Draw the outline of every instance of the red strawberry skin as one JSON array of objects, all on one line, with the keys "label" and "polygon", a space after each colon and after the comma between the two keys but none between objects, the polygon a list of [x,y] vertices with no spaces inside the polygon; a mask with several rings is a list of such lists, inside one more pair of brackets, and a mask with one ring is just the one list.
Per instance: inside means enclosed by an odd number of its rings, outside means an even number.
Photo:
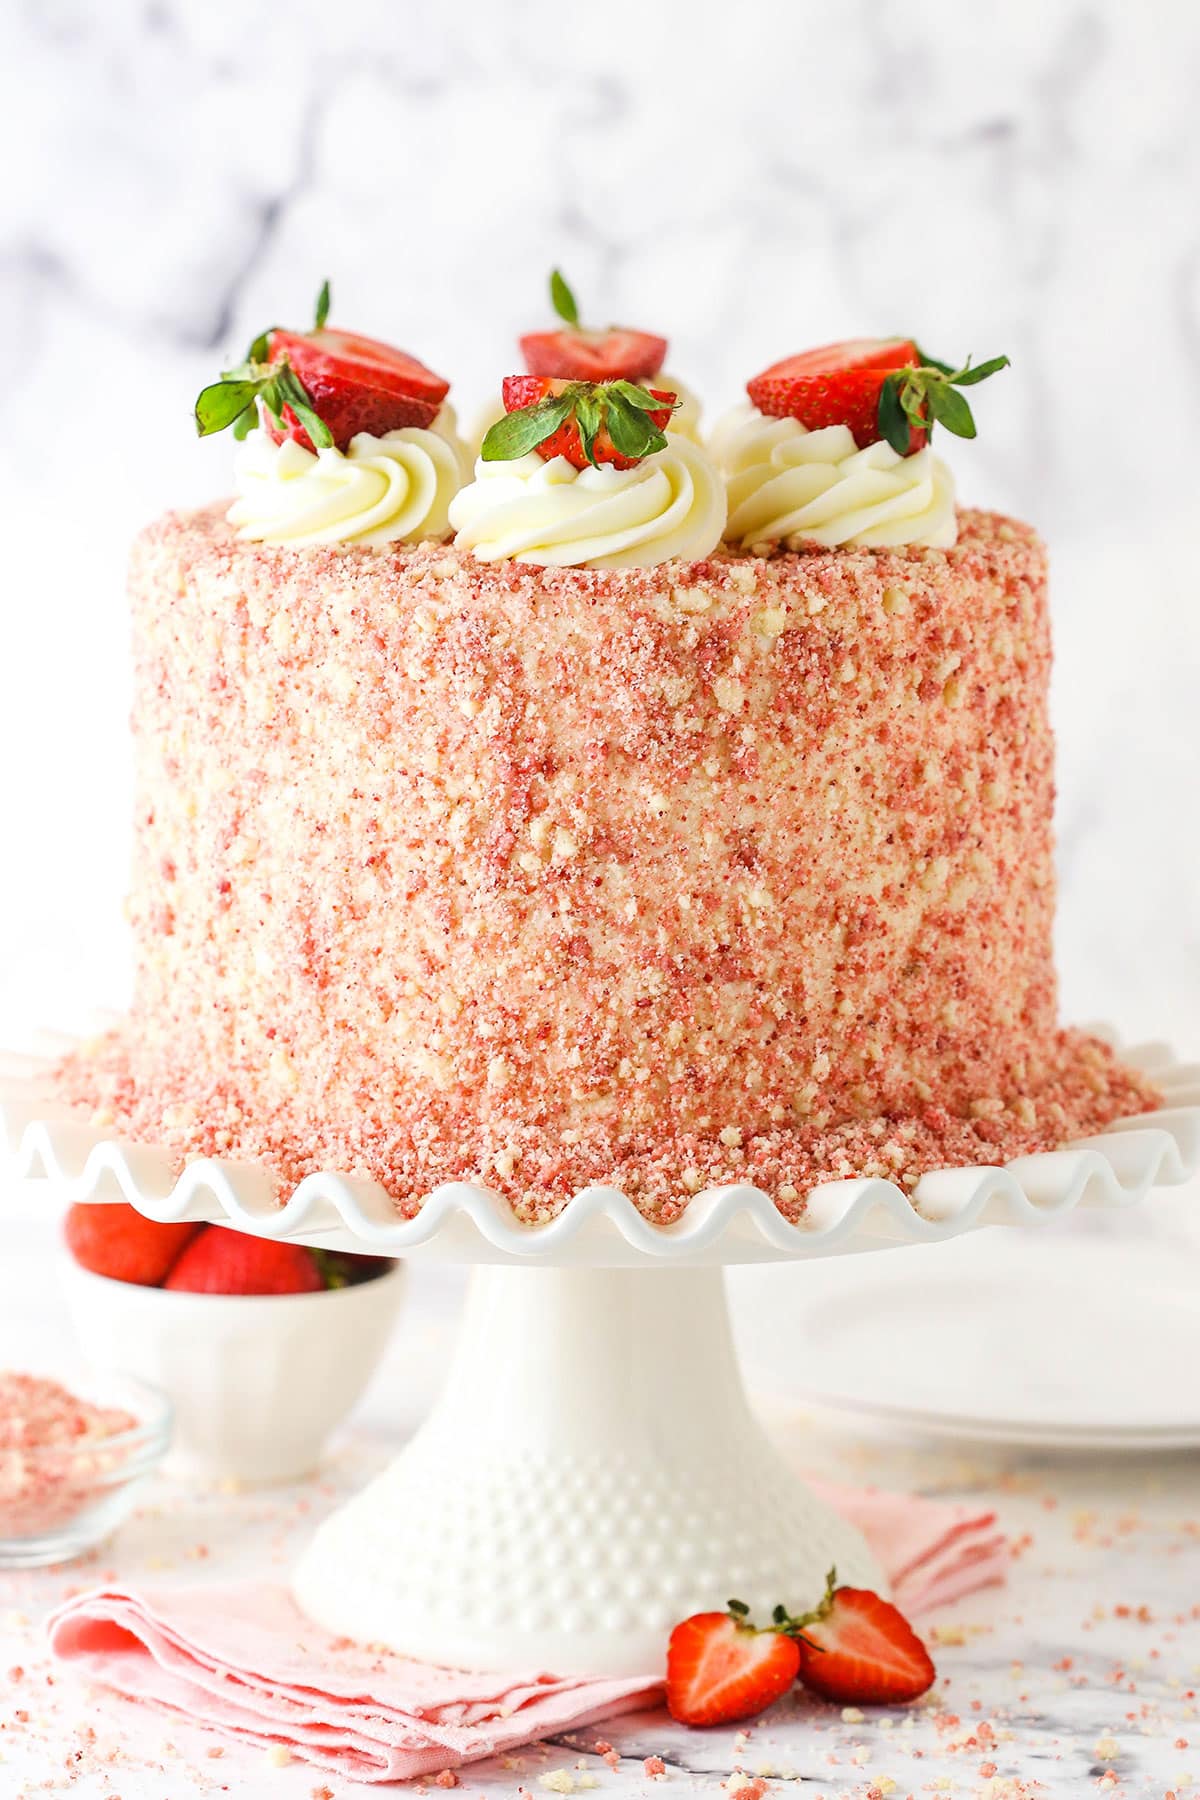
[{"label": "red strawberry skin", "polygon": [[[919,365],[920,357],[912,339],[857,340],[826,346],[778,362],[747,383],[747,391],[753,404],[768,417],[794,417],[810,431],[845,423],[860,449],[882,438],[878,423],[879,397],[887,374],[899,368]],[[928,440],[927,431],[910,429],[909,454],[922,447]]]},{"label": "red strawberry skin", "polygon": [[198,1224],[160,1224],[147,1219],[127,1204],[72,1204],[65,1218],[64,1238],[74,1260],[90,1272],[135,1285],[161,1286],[184,1250],[204,1228]]},{"label": "red strawberry skin", "polygon": [[[526,375],[505,377],[502,389],[504,406],[508,414],[529,407],[550,395],[561,392],[566,384],[564,380]],[[545,462],[561,455],[580,470],[590,467],[575,421],[569,418],[556,432],[537,446],[537,453]],[[639,459],[626,457],[617,452],[606,429],[601,428],[595,440],[594,451],[597,462],[625,470],[635,467]],[[660,430],[664,430],[671,417],[676,395],[663,390],[649,389],[650,393],[665,403],[663,409],[646,414]]]},{"label": "red strawberry skin", "polygon": [[737,1624],[728,1613],[712,1612],[694,1615],[675,1627],[669,1642],[667,1665],[667,1704],[672,1716],[679,1722],[695,1726],[717,1725],[755,1716],[788,1691],[795,1682],[800,1665],[800,1648],[792,1638],[770,1632],[755,1632]]},{"label": "red strawberry skin", "polygon": [[799,1641],[800,1678],[808,1688],[831,1700],[843,1703],[892,1704],[916,1699],[930,1688],[937,1673],[925,1647],[896,1607],[873,1592],[845,1587],[836,1590],[826,1617],[803,1625],[803,1641]]},{"label": "red strawberry skin", "polygon": [[638,331],[615,328],[607,333],[586,332],[566,326],[553,331],[527,334],[518,340],[527,371],[534,375],[576,380],[601,381],[623,378],[632,381],[639,381],[660,371],[666,358],[667,339]]},{"label": "red strawberry skin", "polygon": [[[273,364],[286,357],[311,398],[313,408],[332,433],[337,449],[344,450],[358,431],[377,435],[406,426],[426,427],[431,424],[449,390],[449,383],[404,352],[372,338],[326,328],[305,335],[276,329],[269,337],[269,358]],[[269,434],[279,443],[286,434],[309,450],[314,449],[307,432],[290,407],[284,407],[283,417],[287,430],[283,434],[268,423]]]},{"label": "red strawberry skin", "polygon": [[305,1246],[263,1239],[222,1227],[206,1226],[179,1258],[164,1285],[171,1291],[224,1295],[257,1296],[300,1294],[320,1291],[325,1287],[315,1258]]}]

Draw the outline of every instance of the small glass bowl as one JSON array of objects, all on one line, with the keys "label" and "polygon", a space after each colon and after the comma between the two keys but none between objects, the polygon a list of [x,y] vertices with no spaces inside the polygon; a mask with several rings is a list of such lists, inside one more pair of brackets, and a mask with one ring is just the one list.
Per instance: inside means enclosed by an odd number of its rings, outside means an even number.
[{"label": "small glass bowl", "polygon": [[146,1382],[122,1375],[56,1369],[30,1371],[60,1381],[74,1396],[102,1407],[126,1411],[138,1421],[135,1426],[110,1436],[41,1448],[0,1451],[0,1568],[30,1568],[66,1562],[85,1553],[103,1542],[128,1515],[145,1481],[158,1468],[170,1444],[173,1408],[165,1395]]}]

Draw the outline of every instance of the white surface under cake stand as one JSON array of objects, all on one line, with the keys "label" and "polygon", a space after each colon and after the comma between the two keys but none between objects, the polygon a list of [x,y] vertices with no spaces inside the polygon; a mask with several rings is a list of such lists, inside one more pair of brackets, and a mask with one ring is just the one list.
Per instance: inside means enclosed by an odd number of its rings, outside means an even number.
[{"label": "white surface under cake stand", "polygon": [[698,1194],[676,1225],[653,1228],[618,1190],[587,1188],[548,1226],[524,1226],[499,1196],[467,1182],[437,1188],[414,1219],[402,1221],[379,1184],[325,1173],[307,1178],[280,1208],[262,1171],[206,1160],[178,1172],[164,1151],[118,1143],[47,1098],[45,1060],[9,1059],[0,1069],[0,1138],[23,1175],[49,1177],[70,1200],[125,1200],[157,1220],[208,1219],[264,1235],[410,1257],[437,1257],[478,1264],[456,1354],[441,1396],[425,1423],[386,1471],[321,1526],[293,1574],[301,1608],[331,1630],[432,1661],[470,1667],[540,1667],[564,1674],[659,1675],[672,1623],[738,1595],[762,1615],[779,1601],[798,1607],[818,1595],[832,1563],[846,1582],[881,1587],[884,1579],[861,1536],[807,1489],[780,1455],[748,1407],[730,1333],[721,1265],[819,1257],[942,1241],[978,1227],[1058,1218],[1078,1206],[1130,1206],[1154,1186],[1183,1182],[1200,1166],[1200,1098],[1193,1079],[1153,1046],[1123,1053],[1150,1066],[1171,1101],[1166,1111],[1120,1122],[1087,1143],[999,1168],[942,1170],[923,1178],[911,1196],[884,1180],[837,1181],[811,1190],[802,1225],[789,1225],[762,1190],[740,1185]]}]

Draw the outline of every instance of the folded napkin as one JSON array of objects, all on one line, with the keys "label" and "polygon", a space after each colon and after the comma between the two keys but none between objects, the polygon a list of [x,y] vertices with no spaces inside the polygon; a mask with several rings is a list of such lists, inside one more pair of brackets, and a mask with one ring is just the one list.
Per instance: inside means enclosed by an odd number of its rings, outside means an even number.
[{"label": "folded napkin", "polygon": [[895,1603],[910,1616],[947,1604],[975,1590],[1005,1580],[1010,1560],[1008,1543],[991,1508],[948,1503],[874,1488],[853,1488],[809,1477],[806,1484],[835,1510],[863,1533],[888,1577]]},{"label": "folded napkin", "polygon": [[[301,1615],[284,1587],[193,1585],[141,1594],[112,1588],[73,1598],[51,1616],[47,1627],[52,1650],[88,1679],[177,1718],[200,1723],[260,1750],[282,1745],[297,1758],[346,1777],[379,1783],[431,1774],[653,1703],[661,1688],[658,1678],[559,1678],[528,1672],[482,1674],[445,1669],[336,1639]],[[1004,1578],[1008,1552],[993,1512],[874,1490],[854,1490],[813,1482],[815,1487],[866,1534],[902,1608],[911,1614]]]}]

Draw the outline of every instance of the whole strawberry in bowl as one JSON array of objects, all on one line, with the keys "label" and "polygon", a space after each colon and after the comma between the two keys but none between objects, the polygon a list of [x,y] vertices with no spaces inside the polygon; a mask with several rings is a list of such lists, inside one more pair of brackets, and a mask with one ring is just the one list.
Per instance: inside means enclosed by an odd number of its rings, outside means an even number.
[{"label": "whole strawberry in bowl", "polygon": [[71,1206],[65,1224],[64,1284],[81,1347],[94,1366],[149,1380],[171,1398],[175,1413],[175,1440],[166,1466],[170,1472],[255,1483],[294,1480],[316,1468],[328,1438],[356,1404],[383,1354],[401,1296],[402,1266],[386,1259],[321,1250],[208,1224],[157,1224],[122,1203]]}]

